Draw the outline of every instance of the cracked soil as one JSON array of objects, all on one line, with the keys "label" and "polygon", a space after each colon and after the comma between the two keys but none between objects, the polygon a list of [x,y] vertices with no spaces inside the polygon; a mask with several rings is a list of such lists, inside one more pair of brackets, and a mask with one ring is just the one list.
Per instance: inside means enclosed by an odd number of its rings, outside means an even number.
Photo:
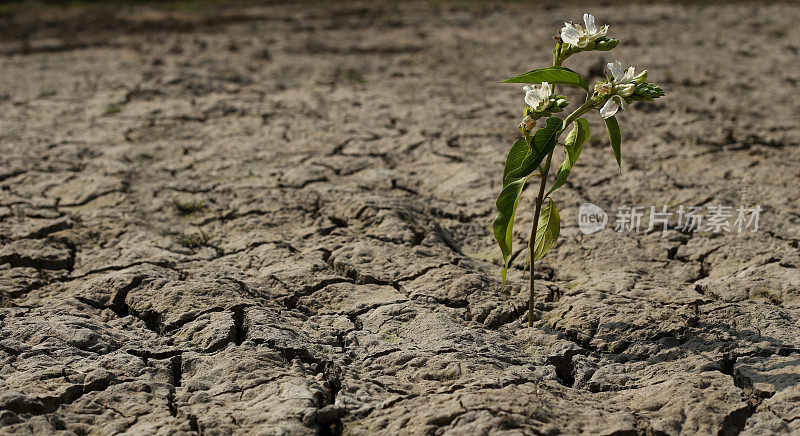
[{"label": "cracked soil", "polygon": [[[622,43],[614,51],[577,55],[565,65],[598,80],[604,63],[617,59],[646,69],[668,94],[653,105],[635,104],[621,114],[624,178],[620,178],[598,116],[589,116],[593,134],[566,186],[555,194],[563,225],[559,243],[537,266],[537,325],[527,328],[527,292],[521,253],[511,267],[509,287],[502,291],[498,251],[490,230],[505,152],[516,137],[523,95],[518,85],[497,85],[497,80],[550,63],[551,39],[564,19],[578,19],[584,11],[574,5],[539,6],[514,3],[383,2],[334,4],[304,2],[193,10],[136,6],[18,9],[0,17],[0,434],[208,434],[710,434],[731,435],[800,434],[800,137],[798,87],[800,80],[800,7],[797,3],[655,4],[613,2],[590,10]],[[577,212],[585,201],[609,210],[625,205],[762,206],[758,232],[580,233]],[[524,193],[518,217],[515,247],[524,248],[532,214],[531,192]]]}]

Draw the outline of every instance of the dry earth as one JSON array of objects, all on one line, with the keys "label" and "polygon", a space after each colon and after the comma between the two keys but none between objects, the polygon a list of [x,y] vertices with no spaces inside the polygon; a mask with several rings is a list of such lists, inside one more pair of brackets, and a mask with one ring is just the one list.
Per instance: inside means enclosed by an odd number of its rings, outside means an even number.
[{"label": "dry earth", "polygon": [[[523,97],[519,85],[496,85],[496,80],[550,62],[551,38],[562,20],[581,17],[577,7],[430,3],[325,4],[306,3],[194,12],[123,7],[24,11],[0,19],[0,434],[606,434],[800,434],[800,218],[799,93],[800,6],[796,4],[602,5],[592,10],[623,43],[613,52],[577,56],[566,65],[599,78],[603,62],[617,59],[648,69],[669,95],[653,105],[637,104],[622,114],[624,178],[620,178],[597,115],[590,117],[594,134],[567,186],[556,194],[563,220],[562,239],[537,269],[537,326],[526,327],[526,293],[520,255],[511,272],[510,294],[501,292],[497,252],[490,230],[505,150],[515,137]],[[758,232],[583,233],[578,230],[577,206],[588,201],[612,211],[623,205],[759,205],[763,208]],[[519,217],[517,246],[522,248],[532,214],[527,193]]]}]

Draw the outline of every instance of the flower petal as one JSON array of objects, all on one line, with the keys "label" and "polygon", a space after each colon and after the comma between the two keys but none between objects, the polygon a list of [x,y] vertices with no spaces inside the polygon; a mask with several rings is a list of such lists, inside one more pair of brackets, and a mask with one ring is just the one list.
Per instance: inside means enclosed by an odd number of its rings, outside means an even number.
[{"label": "flower petal", "polygon": [[[608,100],[600,110],[600,115],[605,119],[615,115],[620,108],[620,107],[615,98],[616,97],[620,97],[615,95]],[[623,103],[624,105],[624,100],[620,99]]]},{"label": "flower petal", "polygon": [[618,82],[622,80],[624,76],[624,73],[622,65],[619,61],[615,61],[612,63],[608,63],[608,67],[610,70],[614,79]]},{"label": "flower petal", "polygon": [[548,98],[552,95],[552,89],[551,85],[547,82],[542,82],[541,87],[539,94],[539,95],[543,101],[544,100]]},{"label": "flower petal", "polygon": [[574,45],[577,45],[580,39],[582,31],[580,32],[572,25],[568,23],[564,23],[567,25],[561,29],[561,33],[560,35],[562,40],[566,43]]},{"label": "flower petal", "polygon": [[579,24],[572,22],[564,22],[564,26],[561,30],[568,29],[573,29],[579,35],[583,35],[584,31],[583,27]]},{"label": "flower petal", "polygon": [[596,36],[598,37],[602,37],[606,35],[608,31],[609,27],[609,25],[605,25],[597,32]]},{"label": "flower petal", "polygon": [[624,111],[626,109],[627,103],[624,98],[623,98],[618,95],[616,95],[612,96],[612,99],[615,98],[617,99],[620,107],[621,108],[619,109]]},{"label": "flower petal", "polygon": [[524,101],[535,110],[541,102],[542,101],[538,95],[537,94],[537,90],[533,89],[528,91],[527,90]]},{"label": "flower petal", "polygon": [[621,83],[623,84],[618,84],[616,87],[616,94],[620,96],[625,97],[629,96],[635,91],[636,87],[636,85],[632,83]]},{"label": "flower petal", "polygon": [[606,119],[616,114],[618,109],[618,105],[614,101],[613,99],[609,99],[600,110],[600,114],[602,118]]},{"label": "flower petal", "polygon": [[624,77],[624,81],[627,82],[631,82],[635,76],[635,68],[632,66],[626,70]]},{"label": "flower petal", "polygon": [[593,15],[589,14],[585,14],[583,15],[587,36],[591,36],[598,32],[595,23],[595,19]]}]

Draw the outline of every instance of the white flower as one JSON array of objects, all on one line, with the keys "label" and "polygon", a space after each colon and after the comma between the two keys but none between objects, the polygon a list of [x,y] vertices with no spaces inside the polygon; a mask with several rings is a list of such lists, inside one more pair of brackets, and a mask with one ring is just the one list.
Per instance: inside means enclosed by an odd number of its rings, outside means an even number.
[{"label": "white flower", "polygon": [[607,64],[612,74],[614,87],[615,85],[616,94],[626,97],[632,94],[636,86],[633,82],[635,75],[635,68],[631,66],[627,70],[623,70],[622,64],[618,61]]},{"label": "white flower", "polygon": [[[613,78],[611,88],[615,94],[611,96],[600,110],[600,115],[605,119],[615,115],[618,110],[625,110],[627,103],[624,98],[630,96],[634,91],[636,87],[634,80],[636,78],[634,67],[630,67],[626,70],[623,69],[622,65],[618,60],[612,63],[608,63],[608,67],[611,71]],[[604,85],[601,89],[606,90],[610,88]],[[598,91],[598,85],[594,88]]]},{"label": "white flower", "polygon": [[545,109],[549,104],[549,99],[553,92],[551,85],[547,82],[543,82],[540,87],[534,85],[530,86],[524,86],[523,89],[526,93],[525,98],[525,102],[535,111],[540,111]]},{"label": "white flower", "polygon": [[611,95],[613,91],[613,87],[612,83],[604,81],[603,81],[596,83],[594,87],[595,92],[605,96],[606,95]]},{"label": "white flower", "polygon": [[615,115],[618,110],[625,110],[626,104],[625,100],[619,95],[613,95],[604,105],[600,110],[600,115],[605,119]]},{"label": "white flower", "polygon": [[595,24],[593,15],[589,14],[583,14],[585,29],[578,24],[574,23],[564,23],[565,25],[561,30],[561,39],[567,43],[584,49],[589,43],[597,39],[605,36],[608,30],[608,24],[598,30]]}]

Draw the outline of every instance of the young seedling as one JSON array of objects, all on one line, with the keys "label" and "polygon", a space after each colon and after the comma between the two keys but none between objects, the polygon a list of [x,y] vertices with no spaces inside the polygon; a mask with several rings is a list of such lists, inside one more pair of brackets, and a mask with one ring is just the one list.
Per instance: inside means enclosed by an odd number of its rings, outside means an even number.
[{"label": "young seedling", "polygon": [[201,200],[193,201],[183,201],[173,197],[173,204],[178,211],[180,215],[187,215],[204,210],[206,207],[205,203]]},{"label": "young seedling", "polygon": [[[608,26],[597,29],[593,15],[583,14],[585,27],[574,23],[565,23],[556,39],[552,66],[533,70],[506,80],[500,83],[524,83],[525,103],[522,121],[519,126],[522,137],[513,144],[507,155],[502,178],[502,190],[495,202],[498,212],[493,225],[493,231],[504,257],[504,265],[501,273],[504,286],[512,251],[512,238],[513,222],[521,193],[526,182],[534,176],[540,181],[535,201],[534,217],[528,246],[530,265],[529,326],[534,323],[534,262],[542,258],[555,243],[560,233],[560,216],[550,195],[564,184],[580,155],[583,145],[590,136],[588,120],[580,117],[592,110],[597,110],[604,121],[613,153],[621,174],[621,133],[615,114],[634,101],[653,101],[665,93],[660,87],[647,81],[647,70],[636,75],[633,66],[625,70],[619,61],[608,64],[611,75],[591,87],[579,73],[561,66],[566,59],[581,52],[611,50],[619,44],[619,40],[607,36]],[[569,104],[565,97],[555,93],[556,85],[576,86],[587,92],[584,103],[563,119],[552,115],[563,111]],[[553,153],[558,144],[564,147],[565,158],[548,190],[547,185]],[[573,123],[572,129],[561,144],[558,137]],[[545,118],[543,126],[536,129],[539,118]]]},{"label": "young seedling", "polygon": [[191,249],[200,247],[204,245],[208,242],[208,235],[201,230],[199,233],[187,234],[189,233],[181,233],[178,237],[178,242],[183,246]]},{"label": "young seedling", "polygon": [[117,105],[113,104],[109,104],[105,109],[103,113],[104,116],[109,116],[117,114],[121,112],[121,107]]}]

